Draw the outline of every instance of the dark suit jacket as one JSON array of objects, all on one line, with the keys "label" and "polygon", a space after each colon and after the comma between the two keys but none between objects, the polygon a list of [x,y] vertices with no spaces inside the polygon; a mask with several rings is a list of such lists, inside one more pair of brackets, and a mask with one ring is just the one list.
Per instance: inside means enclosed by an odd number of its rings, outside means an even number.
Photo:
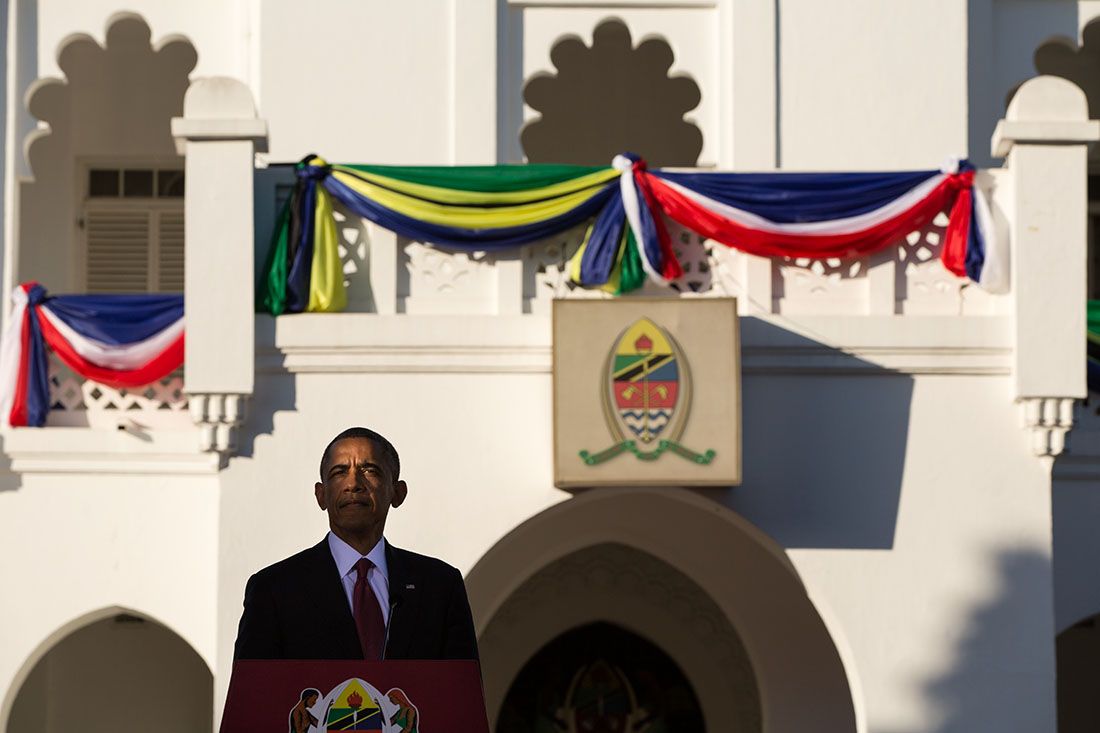
[{"label": "dark suit jacket", "polygon": [[[362,654],[354,619],[326,539],[318,544],[254,574],[246,584],[244,605],[234,652],[234,659],[362,659]],[[457,569],[436,559],[396,548],[386,542],[386,554],[391,604],[400,599],[390,616],[389,639],[385,654],[387,659],[478,659],[478,651],[472,618],[462,577]]]}]

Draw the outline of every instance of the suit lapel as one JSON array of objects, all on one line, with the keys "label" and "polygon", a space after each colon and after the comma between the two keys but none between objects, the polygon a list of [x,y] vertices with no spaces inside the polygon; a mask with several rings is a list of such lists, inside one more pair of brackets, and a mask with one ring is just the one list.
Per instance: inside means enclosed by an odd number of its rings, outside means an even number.
[{"label": "suit lapel", "polygon": [[387,541],[385,546],[391,606],[400,597],[399,604],[391,609],[389,637],[385,655],[386,659],[403,659],[408,658],[413,638],[413,631],[419,610],[419,598],[416,586],[417,579],[410,576],[410,570],[402,555],[402,551],[395,548]]},{"label": "suit lapel", "polygon": [[320,637],[326,640],[323,647],[331,655],[339,653],[331,658],[345,658],[356,659],[363,658],[354,619],[326,538],[311,549],[311,564],[313,568],[314,592],[311,596],[311,601],[316,603],[324,622],[314,631]]}]

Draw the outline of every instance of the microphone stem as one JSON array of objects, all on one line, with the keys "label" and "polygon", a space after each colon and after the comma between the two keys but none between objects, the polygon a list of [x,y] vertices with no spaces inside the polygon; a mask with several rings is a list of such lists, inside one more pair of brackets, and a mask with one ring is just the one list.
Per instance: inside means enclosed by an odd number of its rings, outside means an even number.
[{"label": "microphone stem", "polygon": [[384,660],[388,644],[390,629],[396,607],[399,605],[396,599],[391,601],[385,627],[382,647],[381,651],[380,660]]}]

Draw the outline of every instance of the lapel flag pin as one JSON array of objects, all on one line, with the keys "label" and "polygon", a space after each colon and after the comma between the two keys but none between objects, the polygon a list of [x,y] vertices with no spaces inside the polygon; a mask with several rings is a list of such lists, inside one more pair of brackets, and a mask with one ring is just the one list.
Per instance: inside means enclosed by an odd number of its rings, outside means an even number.
[{"label": "lapel flag pin", "polygon": [[408,590],[415,589],[415,585],[413,584],[406,584],[405,589]]}]

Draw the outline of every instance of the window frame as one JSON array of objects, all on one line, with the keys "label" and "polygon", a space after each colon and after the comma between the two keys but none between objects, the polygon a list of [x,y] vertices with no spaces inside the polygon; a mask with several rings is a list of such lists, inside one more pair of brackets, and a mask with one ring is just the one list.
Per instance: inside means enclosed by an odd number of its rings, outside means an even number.
[{"label": "window frame", "polygon": [[161,250],[160,237],[160,218],[164,212],[178,212],[185,217],[186,207],[186,192],[180,197],[160,197],[156,195],[156,179],[154,179],[154,195],[146,197],[124,197],[121,192],[115,197],[90,195],[90,172],[95,169],[132,170],[173,170],[186,171],[185,158],[178,156],[83,156],[76,161],[75,194],[77,216],[74,223],[79,244],[73,263],[74,270],[72,279],[79,292],[89,292],[88,270],[90,249],[88,221],[90,211],[146,212],[147,216],[148,245],[146,251],[147,276],[145,293],[176,292],[160,290],[159,285]]}]

